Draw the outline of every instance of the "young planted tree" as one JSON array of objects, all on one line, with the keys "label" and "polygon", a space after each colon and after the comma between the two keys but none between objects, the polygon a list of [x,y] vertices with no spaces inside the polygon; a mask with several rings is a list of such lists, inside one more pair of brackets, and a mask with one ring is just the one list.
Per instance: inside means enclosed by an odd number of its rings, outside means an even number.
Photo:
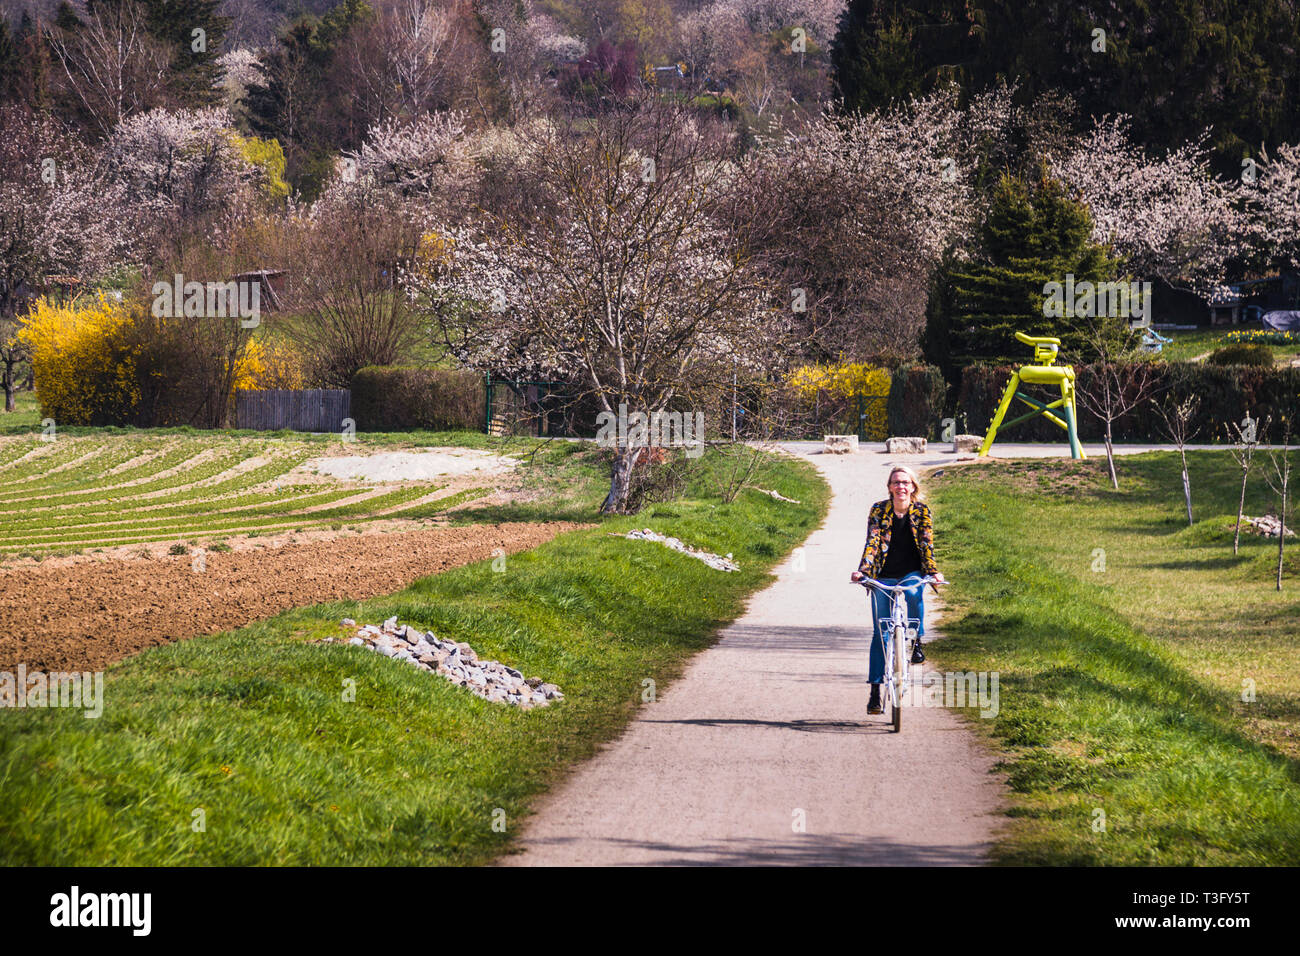
[{"label": "young planted tree", "polygon": [[1104,424],[1104,438],[1109,472],[1114,490],[1119,488],[1115,463],[1113,427],[1115,422],[1140,405],[1150,400],[1160,385],[1156,368],[1150,361],[1143,360],[1131,336],[1117,340],[1113,330],[1103,318],[1087,319],[1086,340],[1097,357],[1086,374],[1076,381],[1076,404],[1098,418]]},{"label": "young planted tree", "polygon": [[1248,411],[1246,417],[1240,425],[1232,423],[1227,430],[1232,443],[1229,450],[1242,470],[1239,504],[1234,532],[1234,555],[1239,553],[1240,530],[1244,508],[1244,502],[1249,471],[1263,431],[1267,428],[1267,419],[1262,425],[1251,418]]},{"label": "young planted tree", "polygon": [[543,212],[485,213],[465,227],[433,225],[411,280],[413,294],[452,352],[467,367],[515,378],[562,380],[604,413],[627,418],[631,427],[612,436],[611,487],[601,509],[606,513],[627,513],[630,475],[646,445],[635,433],[632,416],[701,411],[729,391],[738,363],[741,376],[769,371],[782,341],[782,320],[763,280],[722,218],[734,205],[727,200],[733,170],[724,145],[704,135],[684,107],[668,100],[645,96],[601,115],[584,127],[535,127],[521,156],[544,187]]},{"label": "young planted tree", "polygon": [[1281,416],[1281,427],[1280,446],[1270,446],[1267,452],[1270,468],[1265,471],[1265,478],[1270,487],[1279,498],[1278,517],[1279,521],[1278,536],[1278,556],[1276,572],[1276,590],[1281,591],[1284,562],[1285,539],[1287,534],[1287,519],[1290,504],[1289,499],[1290,477],[1292,472],[1294,451],[1290,446],[1297,409],[1293,407],[1289,413]]},{"label": "young planted tree", "polygon": [[1187,516],[1190,527],[1193,523],[1190,484],[1186,455],[1186,446],[1198,431],[1198,426],[1193,424],[1199,405],[1199,399],[1195,396],[1189,396],[1182,401],[1172,404],[1168,407],[1154,402],[1162,420],[1165,433],[1178,448],[1182,464],[1182,480]]}]

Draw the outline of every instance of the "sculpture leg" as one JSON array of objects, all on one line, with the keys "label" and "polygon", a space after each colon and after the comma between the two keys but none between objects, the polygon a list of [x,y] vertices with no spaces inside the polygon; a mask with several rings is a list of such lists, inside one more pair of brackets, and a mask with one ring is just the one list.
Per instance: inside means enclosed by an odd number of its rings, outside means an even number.
[{"label": "sculpture leg", "polygon": [[1071,378],[1064,378],[1061,383],[1062,393],[1065,403],[1063,408],[1067,417],[1069,443],[1071,448],[1072,458],[1080,460],[1086,459],[1078,436],[1077,419],[1077,413],[1075,404],[1073,382]]},{"label": "sculpture leg", "polygon": [[995,439],[997,429],[1003,419],[1013,397],[1019,386],[1020,378],[1018,372],[1013,374],[992,421],[979,451],[980,456],[987,455]]}]

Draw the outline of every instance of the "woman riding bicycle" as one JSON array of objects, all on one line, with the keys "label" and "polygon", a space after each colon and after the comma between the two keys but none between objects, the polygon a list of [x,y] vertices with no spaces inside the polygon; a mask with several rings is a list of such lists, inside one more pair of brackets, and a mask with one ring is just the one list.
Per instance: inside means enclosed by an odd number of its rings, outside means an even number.
[{"label": "woman riding bicycle", "polygon": [[[887,481],[890,498],[874,503],[869,512],[867,538],[859,568],[851,574],[851,580],[857,582],[868,576],[890,586],[901,585],[905,587],[920,582],[924,574],[933,575],[939,585],[946,582],[935,563],[933,553],[933,528],[930,510],[924,502],[918,478],[910,468],[896,465],[890,472]],[[880,684],[884,678],[885,660],[879,622],[888,620],[890,613],[889,594],[872,588],[873,636],[870,649],[868,681],[872,684],[867,713],[881,714]],[[923,587],[906,592],[908,616],[920,621],[912,663],[922,663],[921,638],[924,633]]]}]

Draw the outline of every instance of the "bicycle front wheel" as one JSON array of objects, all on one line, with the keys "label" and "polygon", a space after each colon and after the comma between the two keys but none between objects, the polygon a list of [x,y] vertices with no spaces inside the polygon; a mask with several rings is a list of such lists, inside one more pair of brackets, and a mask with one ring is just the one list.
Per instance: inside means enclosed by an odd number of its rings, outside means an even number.
[{"label": "bicycle front wheel", "polygon": [[901,732],[901,711],[903,698],[906,688],[905,684],[906,672],[906,632],[903,627],[895,628],[892,644],[892,660],[886,663],[892,668],[894,688],[892,721],[894,732]]}]

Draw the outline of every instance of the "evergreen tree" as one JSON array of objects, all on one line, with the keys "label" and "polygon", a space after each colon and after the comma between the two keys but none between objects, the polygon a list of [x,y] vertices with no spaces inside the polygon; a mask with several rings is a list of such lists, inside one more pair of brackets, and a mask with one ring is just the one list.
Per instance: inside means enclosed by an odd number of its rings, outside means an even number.
[{"label": "evergreen tree", "polygon": [[17,71],[13,79],[14,98],[24,103],[33,110],[44,111],[49,109],[52,101],[50,91],[51,63],[49,47],[42,37],[42,26],[25,10],[14,38],[14,42],[17,58]]},{"label": "evergreen tree", "polygon": [[0,16],[0,104],[6,104],[14,100],[17,95],[19,75],[19,63],[17,49],[6,18]]},{"label": "evergreen tree", "polygon": [[952,80],[969,89],[983,33],[981,28],[982,13],[972,9],[965,0],[850,0],[842,14],[830,51],[833,79],[846,111],[869,111],[928,92],[941,82]]},{"label": "evergreen tree", "polygon": [[[941,367],[950,383],[958,380],[961,368],[971,363],[1026,364],[1031,353],[1014,337],[1017,331],[1060,338],[1063,361],[1086,362],[1093,358],[1087,319],[1044,316],[1044,287],[1051,282],[1064,283],[1071,274],[1075,283],[1117,281],[1120,262],[1090,239],[1092,224],[1087,207],[1066,195],[1064,188],[1041,168],[1030,178],[1003,176],[994,192],[993,201],[981,229],[982,256],[978,261],[947,257],[933,276],[922,345],[928,361]],[[1102,323],[1111,339],[1122,340],[1127,336],[1127,319],[1117,317]]]},{"label": "evergreen tree", "polygon": [[1221,172],[1240,172],[1240,159],[1262,143],[1294,142],[1300,138],[1300,63],[1295,54],[1295,37],[1300,34],[1300,8],[1286,0],[1264,0],[1246,5],[1232,0],[1117,0],[1100,7],[1045,0],[849,0],[831,53],[836,88],[848,110],[872,110],[931,89],[944,80],[955,79],[968,95],[1003,79],[1018,81],[1019,105],[1027,105],[1051,89],[1070,95],[1080,108],[1080,120],[1123,112],[1132,115],[1135,139],[1156,151],[1175,148],[1210,127]]},{"label": "evergreen tree", "polygon": [[275,48],[262,60],[263,84],[249,84],[245,100],[250,130],[260,138],[277,140],[284,150],[287,165],[286,178],[306,199],[314,198],[331,171],[336,149],[356,148],[365,130],[342,129],[340,117],[347,111],[340,101],[348,92],[329,89],[330,69],[338,49],[356,24],[374,15],[366,0],[344,0],[322,17],[302,16],[281,32]]}]

